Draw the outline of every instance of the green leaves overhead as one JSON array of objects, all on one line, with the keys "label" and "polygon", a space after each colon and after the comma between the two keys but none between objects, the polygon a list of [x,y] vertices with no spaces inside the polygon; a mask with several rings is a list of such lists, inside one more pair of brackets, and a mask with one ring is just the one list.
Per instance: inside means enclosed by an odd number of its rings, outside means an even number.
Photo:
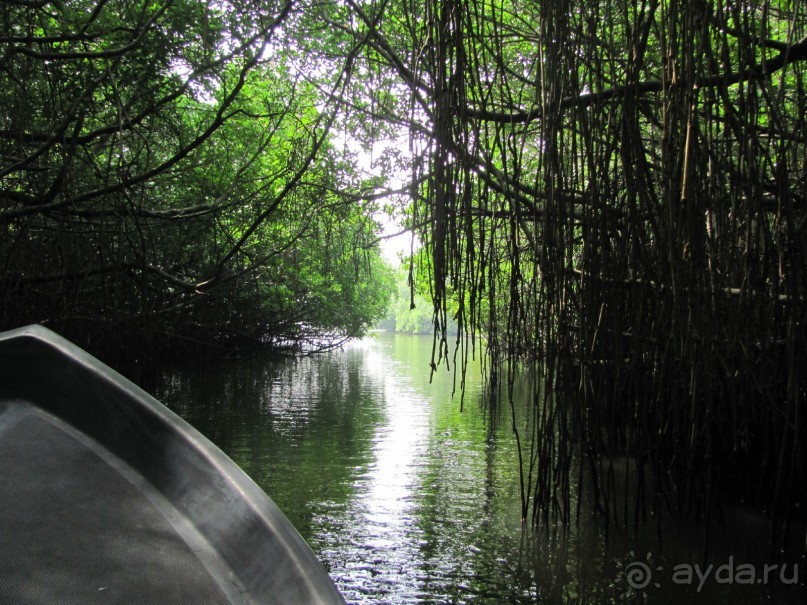
[{"label": "green leaves overhead", "polygon": [[[288,346],[358,335],[382,313],[387,286],[374,241],[375,224],[362,195],[368,190],[353,169],[354,160],[332,144],[332,130],[340,108],[327,100],[342,94],[351,77],[351,60],[342,53],[306,54],[298,43],[303,31],[317,26],[309,7],[280,3],[110,0],[101,2],[5,3],[2,8],[0,91],[0,223],[6,234],[2,241],[3,325],[45,321],[82,341],[101,330],[111,349],[117,340],[175,346],[177,342],[228,349],[275,342]],[[320,248],[323,231],[330,244]]]}]

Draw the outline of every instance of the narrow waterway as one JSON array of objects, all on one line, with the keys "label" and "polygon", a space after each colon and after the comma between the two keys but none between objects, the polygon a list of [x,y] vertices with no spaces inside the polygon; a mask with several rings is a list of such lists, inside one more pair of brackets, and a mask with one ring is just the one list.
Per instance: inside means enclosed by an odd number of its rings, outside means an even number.
[{"label": "narrow waterway", "polygon": [[[468,369],[462,406],[451,371],[430,372],[431,337],[378,335],[325,354],[304,358],[267,361],[259,359],[165,371],[154,388],[156,395],[230,455],[274,499],[324,563],[349,603],[419,604],[492,603],[674,602],[801,603],[805,578],[792,576],[807,569],[791,568],[763,583],[755,576],[750,583],[718,582],[693,571],[688,585],[684,574],[699,552],[698,530],[672,528],[666,552],[650,539],[612,533],[607,541],[600,526],[585,520],[569,532],[521,531],[518,461],[507,409],[493,419],[482,397],[480,372],[474,364]],[[742,544],[732,541],[714,552],[715,566],[731,560],[732,568],[750,559],[757,545],[749,532]],[[636,572],[650,572],[647,578],[636,576]]]}]

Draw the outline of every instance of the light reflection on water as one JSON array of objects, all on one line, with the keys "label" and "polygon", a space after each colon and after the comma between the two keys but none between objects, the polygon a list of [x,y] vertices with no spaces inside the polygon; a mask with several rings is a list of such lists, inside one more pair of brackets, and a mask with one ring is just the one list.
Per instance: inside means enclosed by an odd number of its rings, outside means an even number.
[{"label": "light reflection on water", "polygon": [[[380,353],[373,343],[364,342],[363,364],[368,376],[374,377],[374,397],[383,403],[384,417],[375,429],[371,441],[371,463],[357,469],[352,485],[354,495],[344,511],[338,511],[345,523],[339,523],[340,519],[322,518],[317,520],[326,531],[315,532],[311,537],[311,543],[331,570],[333,576],[347,598],[397,594],[411,596],[417,593],[417,576],[411,571],[411,563],[418,560],[418,551],[421,541],[416,515],[419,472],[427,449],[430,424],[430,405],[401,375],[395,361]],[[330,531],[332,525],[341,525],[341,531]]]},{"label": "light reflection on water", "polygon": [[[620,584],[619,559],[630,563],[627,553],[639,544],[614,534],[607,548],[600,530],[585,522],[569,535],[521,533],[518,462],[506,412],[496,423],[482,409],[479,369],[469,370],[464,411],[460,413],[459,395],[452,397],[453,376],[444,370],[430,377],[431,338],[382,335],[318,356],[293,360],[253,360],[209,368],[189,368],[165,373],[155,394],[223,449],[274,499],[324,563],[349,603],[419,604],[466,603],[583,603],[635,602],[636,594]],[[682,601],[681,594],[652,594],[649,603],[714,602],[708,594]],[[768,602],[799,602],[773,599]]]},{"label": "light reflection on water", "polygon": [[[451,398],[450,374],[437,374],[430,385],[427,359],[421,356],[429,341],[423,338],[413,359],[406,350],[392,350],[395,340],[377,340],[358,343],[348,353],[360,351],[364,370],[384,413],[370,440],[370,463],[357,469],[352,484],[353,496],[345,508],[324,513],[313,522],[323,530],[313,532],[309,539],[349,601],[397,603],[458,602],[453,598],[471,590],[472,567],[463,572],[468,559],[481,551],[472,544],[471,535],[479,529],[474,521],[480,514],[480,483],[476,469],[485,442],[468,436],[457,437],[458,430],[440,417],[440,412],[457,407],[457,400]],[[445,493],[446,483],[451,485],[452,495]],[[399,344],[412,342],[402,339]]]}]

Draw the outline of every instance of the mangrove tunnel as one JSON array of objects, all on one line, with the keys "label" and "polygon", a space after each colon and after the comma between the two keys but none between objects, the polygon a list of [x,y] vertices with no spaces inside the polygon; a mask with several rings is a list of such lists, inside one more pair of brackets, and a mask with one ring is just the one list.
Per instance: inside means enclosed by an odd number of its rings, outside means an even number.
[{"label": "mangrove tunnel", "polygon": [[[382,317],[396,277],[378,249],[381,225],[389,221],[413,235],[404,268],[413,306],[416,293],[433,303],[433,370],[456,370],[461,390],[464,364],[482,358],[489,387],[508,405],[515,376],[534,376],[529,415],[512,419],[521,458],[521,514],[530,524],[569,524],[594,513],[606,523],[641,523],[657,511],[718,522],[724,503],[740,503],[768,516],[772,550],[804,550],[807,492],[807,4],[798,0],[246,0],[7,0],[0,8],[0,329],[41,322],[104,359],[242,355],[259,348],[295,352],[334,345],[362,334]],[[626,481],[624,502],[617,501],[615,481]]]}]

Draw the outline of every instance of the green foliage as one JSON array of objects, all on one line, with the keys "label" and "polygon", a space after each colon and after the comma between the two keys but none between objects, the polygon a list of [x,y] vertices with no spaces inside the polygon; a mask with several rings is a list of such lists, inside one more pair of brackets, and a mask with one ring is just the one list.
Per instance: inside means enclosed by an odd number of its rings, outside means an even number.
[{"label": "green foliage", "polygon": [[385,319],[381,326],[386,329],[390,329],[400,333],[413,334],[432,334],[434,329],[433,318],[434,311],[432,302],[419,292],[412,294],[408,279],[408,271],[402,268],[396,274],[397,289],[394,294]]},{"label": "green foliage", "polygon": [[[433,335],[435,330],[435,309],[430,287],[430,281],[428,276],[429,258],[422,248],[414,255],[410,282],[409,260],[403,261],[395,274],[396,289],[389,304],[386,316],[378,327],[406,334],[421,335]],[[456,316],[459,306],[457,299],[453,296],[448,307],[454,311],[449,318],[447,333],[455,336],[458,330]]]},{"label": "green foliage", "polygon": [[[0,252],[3,300],[1,326],[43,322],[101,353],[124,349],[176,349],[178,344],[227,352],[261,344],[295,348],[318,346],[361,334],[383,314],[392,283],[375,242],[374,202],[367,195],[378,183],[358,172],[355,157],[336,147],[332,130],[340,109],[322,104],[323,90],[338,93],[350,80],[352,67],[344,54],[306,53],[298,42],[316,21],[311,11],[271,2],[230,2],[112,0],[108,2],[4,3],[0,10],[2,67],[0,71]],[[333,45],[351,46],[351,40],[339,35]]]}]

